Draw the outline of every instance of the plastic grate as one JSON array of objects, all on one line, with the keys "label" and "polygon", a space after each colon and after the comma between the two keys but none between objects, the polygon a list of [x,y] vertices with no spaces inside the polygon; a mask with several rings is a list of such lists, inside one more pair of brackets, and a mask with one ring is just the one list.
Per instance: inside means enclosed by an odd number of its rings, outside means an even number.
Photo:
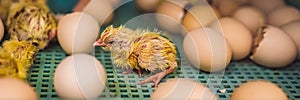
[{"label": "plastic grate", "polygon": [[[206,85],[214,92],[218,95],[220,100],[228,100],[231,94],[239,85],[248,81],[249,80],[259,79],[263,79],[271,81],[279,85],[283,89],[290,99],[300,100],[300,62],[296,62],[284,68],[278,69],[271,69],[262,67],[255,64],[249,60],[247,60],[236,62],[231,62],[224,73],[224,75],[218,76],[219,75],[212,76],[208,73],[203,72],[198,70],[190,65],[183,55],[181,57],[180,66],[176,71],[165,77],[162,81],[172,78],[188,78],[196,80]],[[137,85],[136,83],[144,79],[150,75],[145,73],[141,78],[135,73],[126,75],[122,74],[122,69],[117,69],[112,65],[110,57],[110,53],[102,50],[102,49],[97,47],[95,50],[95,56],[102,64],[105,68],[107,77],[106,88],[100,96],[99,99],[121,99],[134,100],[149,99],[151,94],[154,90],[153,83],[146,84],[142,85]],[[52,42],[46,50],[39,52],[36,58],[35,64],[30,68],[29,73],[28,81],[36,90],[42,100],[59,99],[59,98],[54,89],[53,82],[53,75],[56,67],[60,62],[63,59],[67,56],[57,42]],[[119,25],[127,20],[140,14],[136,9],[134,3],[129,3],[120,8],[116,10],[116,17],[112,23],[116,25]],[[221,93],[219,89],[226,89],[226,93]],[[133,11],[131,14],[127,15],[129,11]],[[179,41],[175,44],[181,45]],[[221,77],[224,80],[218,81]]]},{"label": "plastic grate", "polygon": [[[249,80],[259,79],[263,79],[271,81],[277,84],[286,92],[290,99],[300,99],[300,67],[300,63],[296,62],[292,64],[287,67],[279,69],[270,69],[259,66],[248,60],[241,61],[237,62],[233,62],[227,67],[222,80],[220,84],[217,80],[221,78],[217,76],[210,76],[209,73],[202,72],[196,69],[189,64],[183,55],[181,58],[181,66],[177,70],[166,77],[162,81],[172,78],[190,78],[207,85],[209,87],[219,96],[220,100],[225,100],[229,98],[231,93],[239,86],[239,84],[247,82]],[[151,94],[154,90],[153,83],[146,84],[142,85],[138,85],[135,83],[144,79],[151,74],[144,74],[141,78],[135,73],[126,75],[122,74],[122,70],[114,67],[111,63],[110,57],[110,53],[102,50],[101,48],[95,48],[95,57],[102,63],[106,70],[107,76],[106,88],[100,96],[99,98],[104,99],[112,98],[116,99],[126,99],[130,100],[135,99],[149,99]],[[35,63],[28,72],[30,72],[28,80],[30,83],[36,90],[40,96],[41,99],[59,99],[54,89],[53,84],[53,74],[58,63],[67,56],[59,45],[54,45],[50,47],[53,47],[40,52],[37,56]],[[226,89],[226,93],[219,92],[220,89]]]}]

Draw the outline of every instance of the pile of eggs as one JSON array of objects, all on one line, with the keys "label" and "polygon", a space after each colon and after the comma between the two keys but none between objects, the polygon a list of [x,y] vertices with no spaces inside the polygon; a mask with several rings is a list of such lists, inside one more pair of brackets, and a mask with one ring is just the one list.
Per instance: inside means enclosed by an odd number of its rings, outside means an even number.
[{"label": "pile of eggs", "polygon": [[[250,59],[257,64],[269,68],[279,68],[287,66],[296,60],[300,60],[300,29],[296,29],[300,27],[300,11],[296,8],[292,6],[286,5],[284,0],[212,0],[213,2],[208,7],[208,3],[191,1],[177,0],[168,0],[164,1],[156,0],[149,2],[146,0],[136,0],[136,3],[140,9],[146,12],[153,12],[166,17],[157,17],[157,20],[161,28],[171,33],[181,33],[184,35],[183,48],[185,54],[189,62],[195,67],[203,71],[212,72],[224,71],[230,62],[231,60],[238,61],[249,58]],[[245,99],[253,100],[265,98],[267,100],[277,98],[284,100],[288,99],[285,93],[276,84],[263,80],[259,80],[257,81],[250,81],[240,86],[232,95],[232,100],[238,100]],[[160,93],[164,93],[165,89],[170,90],[165,86],[164,88],[161,86],[154,92],[153,97],[160,98],[156,96]],[[168,95],[164,95],[161,97],[172,97],[167,99],[177,98],[171,94],[172,96]],[[273,91],[275,95],[272,96],[267,93]],[[261,91],[259,92],[254,92],[252,88],[256,91]],[[149,4],[148,6],[144,6],[144,4]],[[166,85],[163,83],[160,85]]]}]

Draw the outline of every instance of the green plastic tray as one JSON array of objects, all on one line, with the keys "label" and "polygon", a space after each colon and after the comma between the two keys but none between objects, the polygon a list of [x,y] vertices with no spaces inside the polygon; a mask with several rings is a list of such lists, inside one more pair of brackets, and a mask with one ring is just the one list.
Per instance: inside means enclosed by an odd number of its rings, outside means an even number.
[{"label": "green plastic tray", "polygon": [[[180,65],[176,72],[174,72],[167,76],[162,81],[172,78],[187,78],[196,80],[208,86],[212,91],[216,93],[220,100],[227,100],[230,96],[233,91],[241,84],[246,82],[249,80],[259,79],[263,79],[271,81],[279,85],[283,89],[290,99],[300,100],[300,62],[296,62],[284,68],[276,69],[271,69],[262,67],[255,64],[247,59],[242,61],[236,62],[231,62],[229,66],[227,67],[223,77],[216,75],[212,76],[208,73],[203,72],[196,69],[190,65],[183,55],[179,57],[181,58]],[[145,79],[148,75],[143,75],[143,77],[138,77],[138,75],[134,73],[126,75],[123,75],[121,69],[116,69],[112,64],[110,57],[110,53],[104,51],[100,48],[97,47],[95,51],[95,56],[102,64],[105,67],[107,76],[106,88],[99,98],[102,99],[126,99],[130,100],[137,99],[137,100],[144,99],[149,99],[151,94],[154,90],[153,83],[141,85],[137,85],[136,82]],[[56,67],[60,62],[63,59],[67,56],[57,42],[52,42],[46,50],[39,52],[36,58],[35,64],[30,68],[28,80],[32,87],[34,87],[36,91],[39,95],[40,99],[44,100],[55,99],[59,99],[59,98],[54,89],[53,82],[53,75]],[[114,21],[113,23],[118,25],[135,16],[140,12],[133,10],[133,14],[128,15],[124,18],[115,18],[118,22]],[[131,9],[136,9],[133,3],[129,3],[128,5],[124,5],[125,10],[122,7],[116,11],[118,17],[118,14],[124,14],[126,10]],[[227,89],[226,93],[219,92],[220,89]],[[219,82],[220,81],[216,81],[220,79],[223,78],[223,80]],[[180,47],[180,43],[176,43]],[[180,49],[179,47],[179,51],[183,51]]]}]

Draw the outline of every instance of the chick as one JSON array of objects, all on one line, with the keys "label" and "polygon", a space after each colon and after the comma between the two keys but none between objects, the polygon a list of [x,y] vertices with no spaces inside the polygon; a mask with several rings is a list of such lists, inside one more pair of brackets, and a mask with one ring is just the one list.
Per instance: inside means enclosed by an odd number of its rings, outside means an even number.
[{"label": "chick", "polygon": [[112,26],[108,26],[101,35],[100,39],[95,42],[93,46],[101,46],[105,50],[111,51],[112,63],[118,67],[129,70],[129,71],[136,70],[141,77],[141,75],[143,70],[154,72],[160,71],[159,72],[142,81],[139,82],[139,84],[145,84],[143,83],[153,82],[156,87],[162,78],[174,71],[177,67],[176,49],[174,44],[164,37],[160,36],[158,32],[151,32],[147,30],[133,30],[126,28],[122,26],[115,28]]},{"label": "chick", "polygon": [[25,40],[29,41],[33,43],[37,43],[39,47],[39,49],[44,49],[52,38],[54,38],[56,31],[57,23],[56,23],[54,15],[50,11],[46,4],[46,0],[19,0],[21,1],[17,4],[13,5],[8,16],[7,21],[6,23],[9,29],[8,29],[11,39],[18,40],[20,41]]},{"label": "chick", "polygon": [[26,79],[27,77],[27,71],[29,68],[34,62],[35,56],[38,52],[39,48],[35,45],[37,44],[32,44],[31,42],[27,41],[9,40],[4,42],[2,48],[0,48],[0,77],[8,76],[11,77],[15,77],[21,79]]}]

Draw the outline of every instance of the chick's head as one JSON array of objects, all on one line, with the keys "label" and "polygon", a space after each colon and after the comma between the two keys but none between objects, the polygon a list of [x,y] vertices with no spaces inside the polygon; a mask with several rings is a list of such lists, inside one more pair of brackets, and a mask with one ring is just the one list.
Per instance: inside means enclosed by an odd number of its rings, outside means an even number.
[{"label": "chick's head", "polygon": [[96,46],[101,46],[104,50],[108,51],[111,50],[112,45],[114,42],[116,38],[115,38],[120,30],[121,28],[122,27],[116,28],[115,29],[112,25],[108,27],[102,32],[102,33],[100,38],[93,44]]}]

